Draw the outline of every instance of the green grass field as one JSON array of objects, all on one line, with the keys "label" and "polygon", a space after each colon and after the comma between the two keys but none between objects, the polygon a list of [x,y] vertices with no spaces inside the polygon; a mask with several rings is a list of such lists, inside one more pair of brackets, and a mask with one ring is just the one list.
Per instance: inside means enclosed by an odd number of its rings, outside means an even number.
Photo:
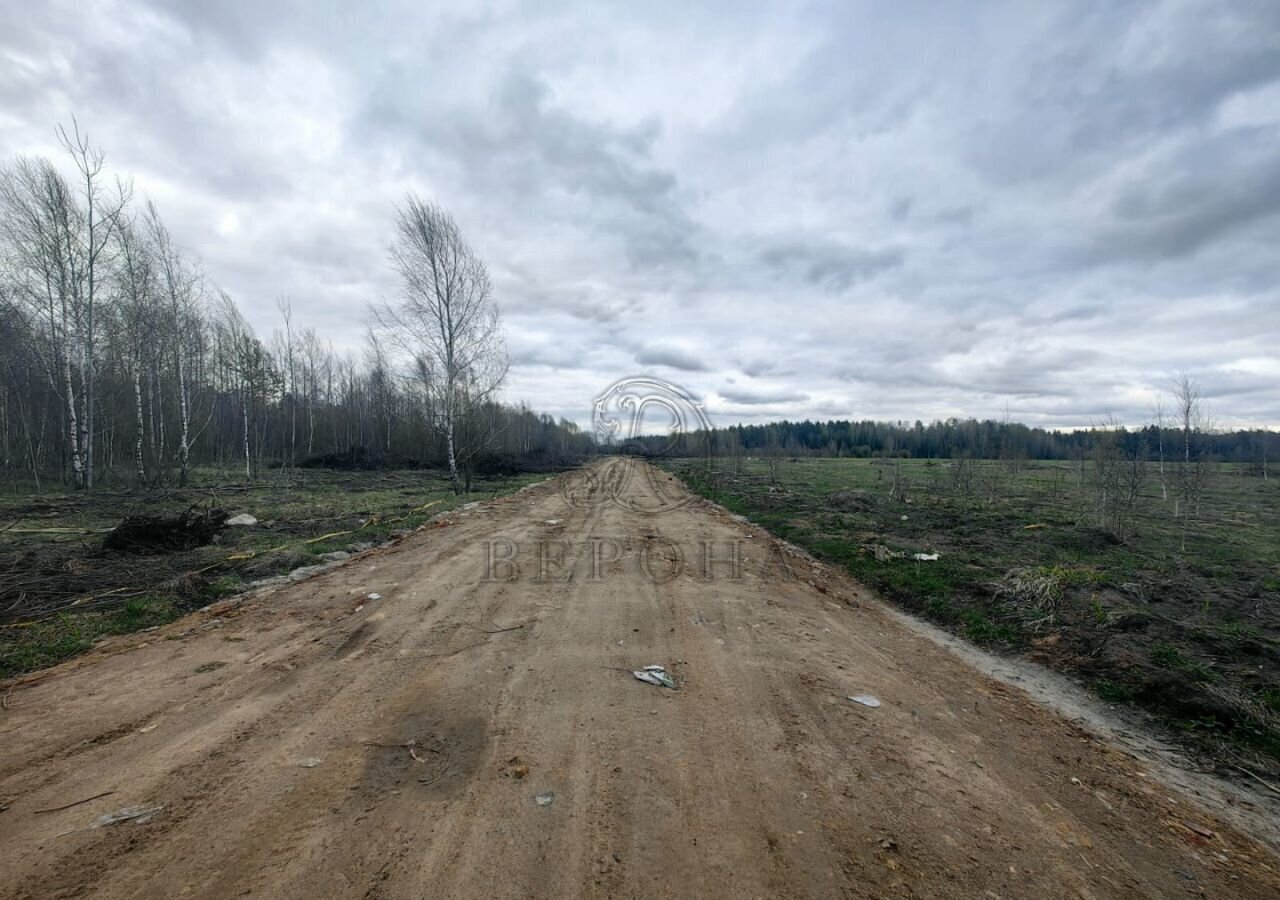
[{"label": "green grass field", "polygon": [[[268,475],[255,482],[229,480],[212,470],[196,470],[187,489],[113,490],[72,493],[6,493],[0,497],[0,677],[16,675],[56,663],[86,649],[100,638],[165,623],[191,610],[242,590],[250,582],[321,562],[325,553],[365,549],[404,533],[459,504],[509,492],[546,475],[530,475],[479,480],[470,496],[455,498],[443,473],[432,470],[361,472],[302,470]],[[103,551],[103,535],[128,515],[174,515],[195,505],[251,514],[259,520],[257,527],[226,527],[216,543],[188,551],[138,555]],[[78,599],[82,605],[52,612]]]},{"label": "green grass field", "polygon": [[[1174,518],[1174,500],[1164,501],[1154,462],[1124,542],[1098,527],[1090,462],[978,462],[963,480],[952,461],[839,459],[727,460],[670,460],[666,465],[699,492],[847,571],[891,600],[977,643],[1020,651],[1076,675],[1107,701],[1139,704],[1221,758],[1270,764],[1280,759],[1280,479],[1264,480],[1228,464],[1212,467],[1198,517]],[[938,561],[916,561],[915,553],[939,554]]]}]

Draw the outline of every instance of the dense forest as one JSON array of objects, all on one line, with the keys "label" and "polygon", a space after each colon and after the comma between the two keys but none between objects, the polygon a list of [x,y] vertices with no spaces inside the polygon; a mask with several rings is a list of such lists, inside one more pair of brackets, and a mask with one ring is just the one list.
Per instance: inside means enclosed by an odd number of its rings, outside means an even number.
[{"label": "dense forest", "polygon": [[573,424],[473,393],[468,404],[464,376],[451,391],[449,435],[437,428],[441,399],[421,358],[406,362],[394,334],[369,328],[363,352],[340,351],[295,316],[290,301],[278,299],[279,326],[267,340],[255,335],[231,297],[203,273],[198,258],[180,246],[152,202],[135,198],[129,181],[106,177],[103,156],[76,130],[58,131],[72,164],[65,171],[47,158],[21,158],[0,167],[0,475],[15,484],[57,482],[82,489],[108,482],[153,483],[185,480],[193,466],[213,466],[252,478],[266,467],[322,463],[353,466],[443,464],[450,435],[458,447],[458,465],[468,480],[476,471],[572,461],[592,448],[591,439]]},{"label": "dense forest", "polygon": [[[1049,430],[993,420],[955,419],[930,423],[859,421],[787,421],[758,425],[735,425],[712,431],[712,451],[722,456],[740,452],[758,455],[776,453],[787,456],[1013,459],[1077,459],[1090,453],[1105,435],[1108,440],[1119,434],[1123,447],[1130,453],[1144,452],[1154,457],[1163,449],[1171,458],[1185,453],[1189,438],[1197,454],[1218,461],[1248,463],[1263,467],[1280,456],[1280,433],[1272,431],[1215,431],[1197,422],[1176,422],[1171,418],[1162,425],[1150,424],[1132,430],[1107,427],[1069,431]],[[634,447],[642,452],[687,456],[707,453],[706,434],[697,431],[674,440],[663,436],[649,436],[638,441]]]}]

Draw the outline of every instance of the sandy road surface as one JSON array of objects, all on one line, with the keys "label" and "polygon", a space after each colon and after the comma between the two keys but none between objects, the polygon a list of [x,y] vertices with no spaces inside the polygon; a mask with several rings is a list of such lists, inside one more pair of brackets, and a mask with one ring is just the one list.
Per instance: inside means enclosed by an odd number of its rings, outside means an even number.
[{"label": "sandy road surface", "polygon": [[[567,504],[558,480],[470,510],[314,578],[112,644],[11,690],[0,721],[0,889],[0,896],[386,898],[475,897],[1280,897],[1280,867],[1272,855],[1143,772],[1139,764],[914,633],[840,577],[782,550],[760,532],[699,501],[653,516],[626,508],[654,500],[653,469],[625,481],[616,460],[570,490],[580,501],[602,479],[621,486],[616,502]],[[664,663],[681,679],[675,692],[635,681],[629,668]],[[124,807],[162,807],[148,820],[89,829],[97,817]],[[486,559],[514,553],[519,572],[496,565],[486,581]],[[884,701],[874,710],[844,699],[864,692]],[[706,541],[714,557],[709,579],[701,572]],[[43,812],[105,791],[113,794],[61,810]],[[666,578],[676,547],[685,571]],[[741,546],[741,572],[729,562],[734,540]]]}]

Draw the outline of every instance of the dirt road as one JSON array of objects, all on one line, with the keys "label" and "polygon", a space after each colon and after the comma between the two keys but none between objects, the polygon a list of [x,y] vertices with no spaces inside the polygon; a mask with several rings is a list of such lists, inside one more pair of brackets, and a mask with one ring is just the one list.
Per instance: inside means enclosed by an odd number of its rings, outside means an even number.
[{"label": "dirt road", "polygon": [[[1134,759],[978,672],[903,624],[855,586],[700,500],[650,515],[630,507],[658,505],[656,470],[640,468],[628,479],[615,460],[564,487],[561,478],[450,516],[388,549],[371,552],[304,582],[268,591],[108,645],[9,690],[0,728],[0,896],[148,898],[721,897],[1280,897],[1280,866],[1270,853],[1162,783]],[[637,682],[631,669],[664,663],[680,683],[676,691]],[[153,810],[128,822],[91,828],[99,816],[126,808]],[[845,699],[862,693],[880,698],[876,709]],[[683,490],[667,481],[668,498],[684,499]]]}]

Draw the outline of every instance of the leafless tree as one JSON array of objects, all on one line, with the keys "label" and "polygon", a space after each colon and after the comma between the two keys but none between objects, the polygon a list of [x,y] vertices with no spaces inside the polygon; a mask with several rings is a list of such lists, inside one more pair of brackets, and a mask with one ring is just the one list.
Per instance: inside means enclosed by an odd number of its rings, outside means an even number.
[{"label": "leafless tree", "polygon": [[961,455],[950,462],[950,474],[952,484],[959,498],[967,503],[973,497],[976,465],[974,460],[966,455]]},{"label": "leafless tree", "polygon": [[118,181],[115,196],[107,197],[102,184],[102,171],[105,157],[101,150],[92,146],[86,134],[82,134],[78,123],[73,116],[71,134],[61,125],[57,130],[59,141],[72,158],[80,176],[83,205],[74,207],[82,220],[78,228],[65,230],[67,235],[77,234],[80,238],[68,253],[76,258],[80,276],[75,282],[83,291],[81,302],[82,314],[81,359],[84,406],[81,428],[85,487],[92,488],[94,481],[94,444],[97,395],[96,388],[97,304],[101,286],[107,277],[103,256],[113,245],[113,236],[120,226],[123,214],[132,196],[132,185],[125,181]]},{"label": "leafless tree", "polygon": [[56,385],[64,412],[67,457],[75,487],[86,487],[84,418],[77,401],[83,402],[82,384],[76,377],[83,354],[84,332],[82,270],[77,249],[82,243],[75,197],[69,184],[48,160],[21,158],[0,174],[0,221],[9,268],[14,277],[13,291],[45,320],[48,351],[43,358],[51,383]]},{"label": "leafless tree", "polygon": [[1131,523],[1136,511],[1146,479],[1147,451],[1141,440],[1132,445],[1128,433],[1112,419],[1105,424],[1095,429],[1093,452],[1093,486],[1095,509],[1098,526],[1122,542],[1128,538]]},{"label": "leafless tree", "polygon": [[143,373],[148,355],[159,350],[154,340],[159,310],[159,300],[154,257],[145,239],[132,222],[122,222],[117,234],[119,310],[126,353],[125,364],[129,373],[134,401],[135,430],[134,451],[135,474],[140,482],[146,480],[145,444],[146,424],[143,395]]},{"label": "leafless tree", "polygon": [[999,451],[999,458],[1010,476],[1016,476],[1022,473],[1027,463],[1028,455],[1021,427],[1011,422],[1009,406],[1006,401],[1003,417]]},{"label": "leafless tree", "polygon": [[390,451],[395,408],[394,397],[394,386],[391,379],[391,363],[384,344],[378,337],[376,330],[370,328],[366,335],[366,365],[369,371],[371,396],[378,421],[378,435],[381,439],[383,451]]},{"label": "leafless tree", "polygon": [[[364,363],[340,354],[292,315],[278,344],[278,363],[226,295],[202,276],[197,257],[182,250],[150,202],[136,218],[128,213],[128,183],[109,184],[101,156],[74,127],[60,133],[79,174],[68,179],[46,158],[0,161],[0,475],[39,485],[50,474],[79,489],[123,478],[153,484],[168,479],[171,468],[183,480],[196,465],[238,466],[252,479],[268,461],[286,463],[319,450],[356,455],[370,449],[426,461],[447,460],[444,420],[453,424],[452,454],[457,474],[471,477],[481,453],[570,462],[593,449],[592,437],[569,422],[502,405],[491,396],[506,365],[483,267],[446,252],[416,258],[437,263],[446,302],[437,307],[452,325],[448,340],[414,343],[422,377],[403,383],[391,378],[390,342],[379,342]],[[412,244],[403,245],[405,263],[414,258]]]},{"label": "leafless tree", "polygon": [[[0,360],[14,408],[12,414],[6,401],[0,410],[3,427],[0,437],[5,444],[0,453],[6,468],[13,465],[13,458],[19,451],[25,458],[27,468],[38,491],[40,486],[43,427],[35,427],[30,400],[25,394],[21,369],[23,361],[19,350],[29,326],[25,310],[18,303],[10,286],[14,279],[7,274],[3,259],[0,257]],[[20,429],[21,437],[16,436]]]},{"label": "leafless tree", "polygon": [[176,373],[176,388],[179,416],[179,438],[178,447],[179,483],[185,485],[189,474],[192,430],[192,408],[193,358],[197,348],[193,346],[193,337],[200,332],[200,275],[194,265],[175,245],[154,204],[148,200],[146,219],[154,249],[161,290],[168,307],[171,344]]},{"label": "leafless tree", "polygon": [[294,355],[295,346],[292,324],[293,315],[291,302],[284,296],[277,298],[277,308],[285,325],[283,336],[277,332],[275,341],[278,366],[284,375],[284,391],[290,407],[289,424],[289,455],[288,464],[291,469],[296,465],[297,416],[298,402],[297,377]]},{"label": "leafless tree", "polygon": [[1011,475],[1001,462],[989,461],[977,468],[977,476],[987,506],[993,506]]},{"label": "leafless tree", "polygon": [[776,428],[769,428],[767,441],[764,451],[768,469],[770,482],[776,485],[780,483],[780,467],[782,456],[782,444]]},{"label": "leafless tree", "polygon": [[1158,395],[1152,406],[1152,418],[1156,433],[1156,440],[1158,459],[1158,472],[1161,489],[1162,499],[1167,505],[1168,499],[1168,480],[1166,474],[1165,434],[1167,426],[1167,415],[1162,396]]},{"label": "leafless tree", "polygon": [[[444,440],[450,476],[456,493],[465,490],[459,470],[460,457],[472,457],[493,435],[485,428],[472,428],[466,423],[492,398],[503,382],[509,368],[504,336],[487,268],[470,247],[453,217],[442,207],[410,194],[398,211],[395,237],[391,246],[391,259],[400,281],[400,301],[374,307],[375,320],[395,344],[408,354],[426,397],[428,416]],[[461,445],[465,431],[468,446]]]},{"label": "leafless tree", "polygon": [[731,428],[723,432],[723,452],[728,459],[730,475],[741,476],[743,464],[743,451],[737,431]]},{"label": "leafless tree", "polygon": [[299,359],[299,372],[302,384],[301,393],[304,407],[306,431],[306,453],[309,457],[314,452],[315,434],[315,416],[318,388],[317,378],[323,353],[323,346],[314,329],[307,327],[300,332],[298,341]]},{"label": "leafless tree", "polygon": [[907,502],[910,489],[908,479],[901,460],[896,458],[891,463],[891,480],[889,493],[890,499],[896,502]]},{"label": "leafless tree", "polygon": [[1265,434],[1256,434],[1251,442],[1253,456],[1249,468],[1252,474],[1261,477],[1264,481],[1269,479],[1268,465],[1269,459],[1269,442]]},{"label": "leafless tree", "polygon": [[1202,435],[1212,430],[1212,421],[1198,384],[1190,375],[1183,373],[1175,380],[1173,390],[1176,421],[1181,433],[1182,451],[1177,478],[1177,500],[1175,514],[1181,516],[1182,522],[1181,548],[1185,551],[1187,535],[1193,518],[1198,517],[1209,473],[1207,449],[1202,446]]}]

